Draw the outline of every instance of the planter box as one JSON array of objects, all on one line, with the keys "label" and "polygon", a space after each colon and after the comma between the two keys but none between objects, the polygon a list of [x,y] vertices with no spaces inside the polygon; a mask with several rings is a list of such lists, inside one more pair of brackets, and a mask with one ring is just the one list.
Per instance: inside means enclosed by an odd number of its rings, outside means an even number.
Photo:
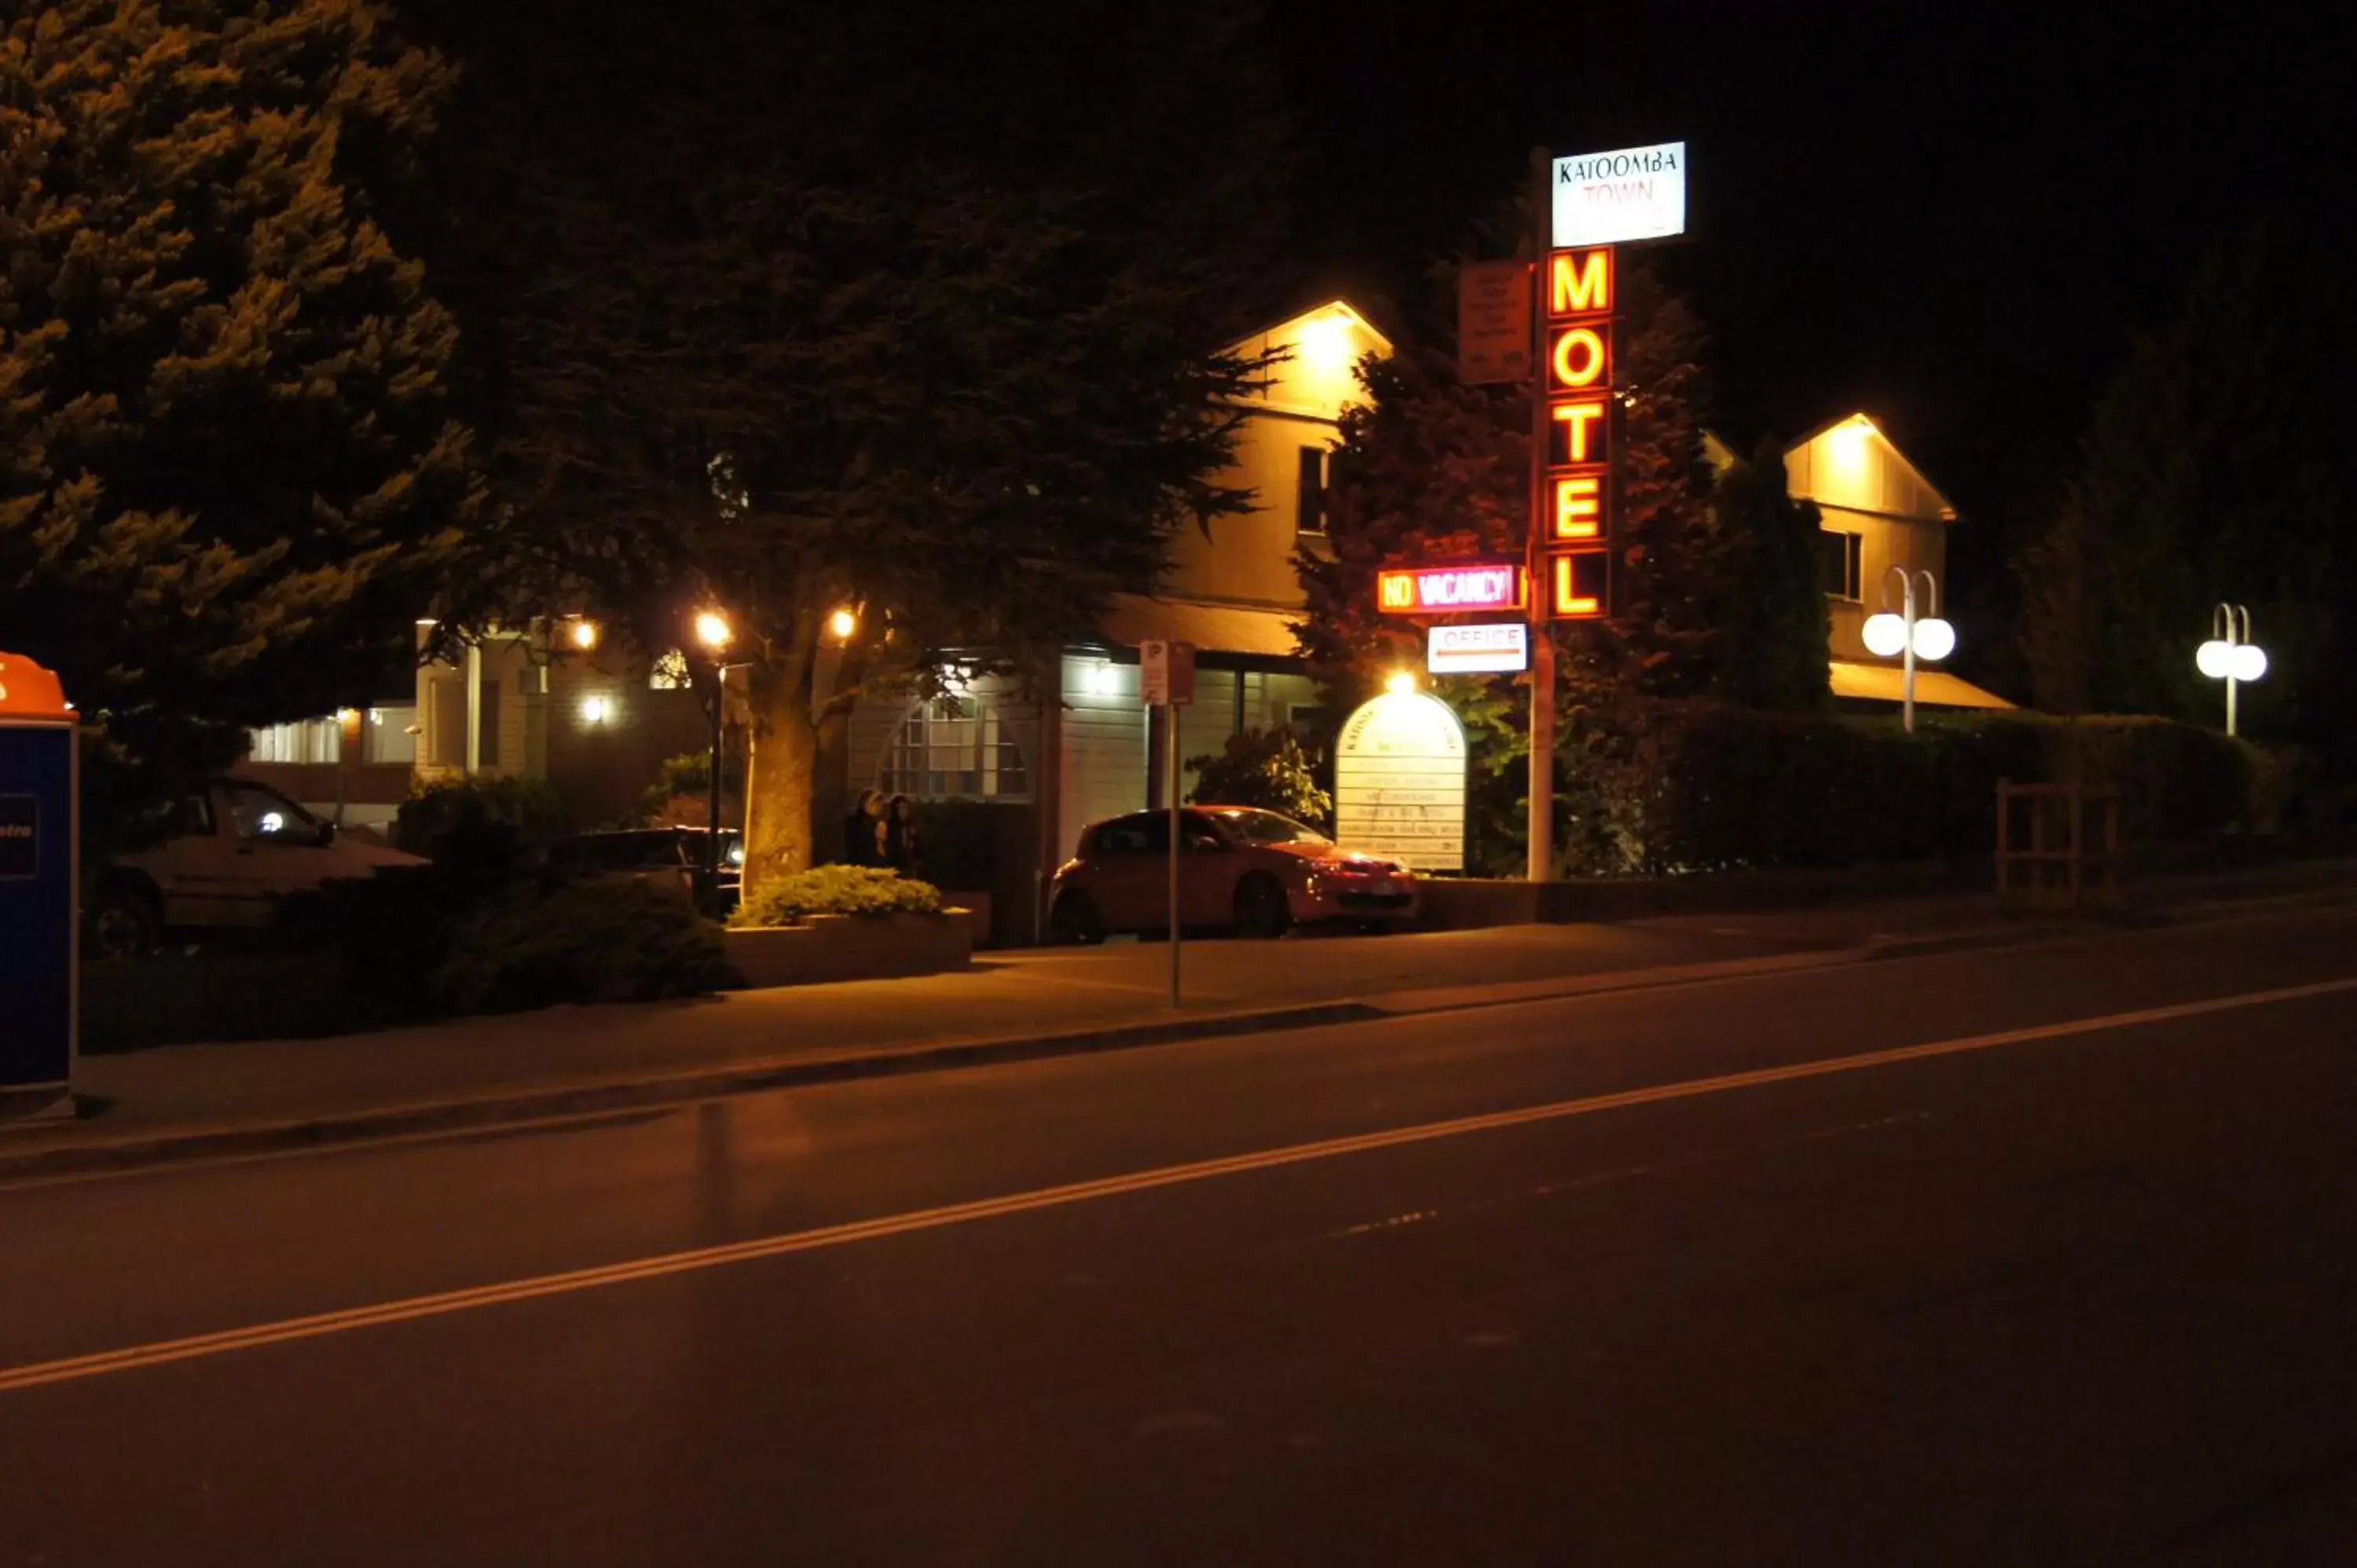
[{"label": "planter box", "polygon": [[725,934],[726,956],[749,989],[841,981],[918,975],[967,968],[974,943],[974,926],[970,911],[951,908],[940,915],[815,916],[805,926],[730,929]]}]

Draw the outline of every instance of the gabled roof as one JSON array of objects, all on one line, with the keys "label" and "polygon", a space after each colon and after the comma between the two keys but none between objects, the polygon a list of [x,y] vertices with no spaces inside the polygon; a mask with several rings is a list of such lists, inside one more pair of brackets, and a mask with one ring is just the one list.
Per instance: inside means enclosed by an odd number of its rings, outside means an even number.
[{"label": "gabled roof", "polygon": [[[1835,506],[1851,505],[1834,493],[1834,487],[1814,473],[1816,454],[1825,451],[1838,433],[1852,429],[1863,431],[1869,446],[1923,494],[1931,504],[1931,512],[1908,511],[1910,515],[1935,515],[1943,521],[1953,521],[1957,514],[1953,505],[1863,411],[1856,411],[1821,424],[1784,447],[1788,474],[1793,470],[1795,455],[1807,454],[1811,478],[1805,486],[1789,486],[1795,497]],[[1858,510],[1904,510],[1870,505]]]}]

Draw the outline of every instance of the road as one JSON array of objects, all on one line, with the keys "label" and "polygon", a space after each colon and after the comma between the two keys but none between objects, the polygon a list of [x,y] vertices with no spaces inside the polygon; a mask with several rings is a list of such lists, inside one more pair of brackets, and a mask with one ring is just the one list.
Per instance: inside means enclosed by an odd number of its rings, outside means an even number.
[{"label": "road", "polygon": [[1801,972],[838,1086],[500,1132],[0,1189],[0,1564],[2323,1563],[2350,1561],[2357,1501],[2357,911],[2315,910],[2230,923]]}]

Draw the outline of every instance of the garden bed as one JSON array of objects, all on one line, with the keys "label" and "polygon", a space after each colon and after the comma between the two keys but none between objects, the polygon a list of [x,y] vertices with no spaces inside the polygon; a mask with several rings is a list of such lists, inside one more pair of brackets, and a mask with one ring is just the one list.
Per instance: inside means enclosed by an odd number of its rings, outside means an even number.
[{"label": "garden bed", "polygon": [[732,928],[725,933],[726,955],[748,989],[841,981],[909,976],[965,969],[976,939],[973,912],[954,908],[936,914],[813,915],[794,925]]}]

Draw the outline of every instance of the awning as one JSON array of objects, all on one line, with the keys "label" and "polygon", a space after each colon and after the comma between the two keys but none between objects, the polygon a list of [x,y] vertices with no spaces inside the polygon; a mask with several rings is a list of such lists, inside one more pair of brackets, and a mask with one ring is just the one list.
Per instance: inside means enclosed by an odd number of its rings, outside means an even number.
[{"label": "awning", "polygon": [[1100,627],[1103,636],[1114,644],[1133,649],[1145,640],[1181,641],[1192,644],[1200,651],[1265,658],[1295,659],[1300,654],[1293,634],[1298,613],[1275,609],[1131,595],[1115,595]]},{"label": "awning", "polygon": [[[1904,671],[1898,667],[1832,660],[1829,663],[1829,684],[1836,698],[1900,703],[1904,700]],[[1992,710],[2012,710],[2018,705],[1948,673],[1918,667],[1915,683],[1915,699],[1918,705]]]}]

